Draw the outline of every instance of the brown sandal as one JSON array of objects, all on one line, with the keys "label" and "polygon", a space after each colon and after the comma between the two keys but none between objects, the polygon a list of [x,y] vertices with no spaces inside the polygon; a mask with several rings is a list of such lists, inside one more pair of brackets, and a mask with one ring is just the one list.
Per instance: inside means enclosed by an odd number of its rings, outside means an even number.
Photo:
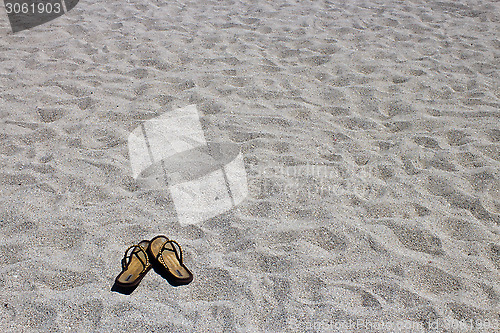
[{"label": "brown sandal", "polygon": [[166,278],[169,283],[176,286],[189,284],[193,279],[193,274],[183,265],[182,250],[179,244],[173,240],[169,240],[167,237],[159,235],[152,239],[147,250],[150,257],[157,272],[165,278]]},{"label": "brown sandal", "polygon": [[144,240],[137,245],[130,246],[125,252],[124,258],[122,260],[122,272],[116,277],[115,282],[116,285],[123,288],[133,288],[137,286],[152,267],[148,257],[147,250],[150,244],[150,241]]}]

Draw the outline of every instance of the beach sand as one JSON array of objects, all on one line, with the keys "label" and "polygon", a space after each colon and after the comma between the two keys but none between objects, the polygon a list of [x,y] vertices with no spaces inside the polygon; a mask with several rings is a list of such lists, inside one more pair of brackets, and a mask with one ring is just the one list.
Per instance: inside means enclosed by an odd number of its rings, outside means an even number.
[{"label": "beach sand", "polygon": [[[500,331],[499,303],[500,297],[500,174],[499,3],[494,1],[222,1],[120,1],[94,2],[82,0],[66,15],[38,27],[12,34],[2,7],[0,22],[0,328],[6,332],[424,332]],[[243,153],[250,194],[238,207],[202,223],[180,225],[167,190],[149,187],[132,177],[127,142],[130,132],[147,120],[192,103],[202,112],[204,129],[222,141],[238,143]],[[183,246],[186,266],[194,273],[193,283],[175,288],[152,270],[130,296],[110,291],[126,247],[163,233]]]}]

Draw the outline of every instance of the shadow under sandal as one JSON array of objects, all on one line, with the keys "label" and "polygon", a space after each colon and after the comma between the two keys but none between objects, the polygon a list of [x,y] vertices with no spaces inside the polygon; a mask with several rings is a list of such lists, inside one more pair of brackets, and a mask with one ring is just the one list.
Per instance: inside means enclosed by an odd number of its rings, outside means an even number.
[{"label": "shadow under sandal", "polygon": [[155,270],[167,280],[172,285],[176,286],[189,284],[193,279],[192,273],[184,266],[182,256],[182,249],[178,243],[163,236],[157,236],[151,240],[148,250],[149,254],[152,259]]},{"label": "shadow under sandal", "polygon": [[136,288],[143,278],[152,267],[146,252],[150,242],[146,240],[142,240],[138,245],[134,245],[128,248],[125,252],[124,258],[122,260],[122,272],[115,278],[115,283],[118,287],[125,288]]}]

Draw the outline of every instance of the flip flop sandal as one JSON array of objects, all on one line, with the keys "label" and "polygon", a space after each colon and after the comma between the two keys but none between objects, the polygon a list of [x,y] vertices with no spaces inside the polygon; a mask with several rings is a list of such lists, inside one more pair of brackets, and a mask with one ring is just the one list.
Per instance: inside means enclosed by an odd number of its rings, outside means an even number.
[{"label": "flip flop sandal", "polygon": [[161,275],[168,280],[169,283],[176,286],[189,284],[193,279],[193,274],[187,269],[183,263],[182,250],[179,244],[175,240],[170,240],[164,236],[157,236],[151,240],[148,249],[148,253],[152,259],[155,270]]},{"label": "flip flop sandal", "polygon": [[133,288],[138,285],[146,274],[152,267],[147,254],[147,249],[151,241],[143,240],[137,245],[130,246],[125,252],[124,258],[122,260],[122,272],[116,277],[115,282],[116,285],[123,288]]}]

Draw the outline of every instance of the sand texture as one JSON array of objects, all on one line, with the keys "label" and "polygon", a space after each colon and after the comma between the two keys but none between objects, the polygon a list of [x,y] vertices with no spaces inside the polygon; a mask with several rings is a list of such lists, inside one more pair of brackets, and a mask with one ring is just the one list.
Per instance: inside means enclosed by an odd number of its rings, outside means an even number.
[{"label": "sand texture", "polygon": [[[46,24],[13,35],[2,7],[0,17],[0,329],[5,332],[500,332],[500,204],[500,4],[496,1],[353,0],[349,1],[228,1],[224,0],[176,1],[81,1],[67,14]],[[213,139],[237,143],[243,153],[250,195],[236,209],[192,226],[180,224],[168,192],[133,178],[127,145],[128,135],[145,121],[192,103],[203,113],[202,127]],[[174,287],[152,270],[130,296],[110,291],[126,247],[159,234],[175,239],[185,251],[185,265],[195,274],[192,284]]]}]

